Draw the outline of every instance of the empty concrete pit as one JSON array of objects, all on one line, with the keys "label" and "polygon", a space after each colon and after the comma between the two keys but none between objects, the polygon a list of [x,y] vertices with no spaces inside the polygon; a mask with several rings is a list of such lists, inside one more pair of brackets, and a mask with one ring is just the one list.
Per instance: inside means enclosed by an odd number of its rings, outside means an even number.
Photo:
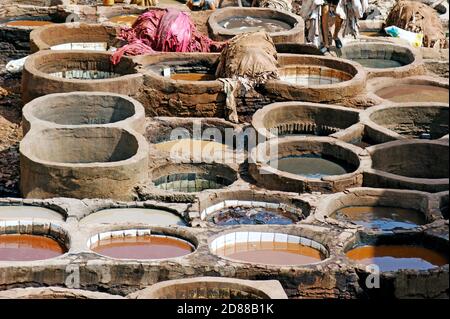
[{"label": "empty concrete pit", "polygon": [[370,147],[366,150],[371,154],[372,162],[372,167],[364,172],[364,185],[372,187],[380,187],[402,189],[410,189],[431,192],[438,192],[448,190],[449,181],[448,160],[448,141],[433,141],[412,140],[408,141],[394,141]]},{"label": "empty concrete pit", "polygon": [[80,220],[80,224],[124,224],[128,223],[139,224],[144,224],[158,226],[186,226],[185,217],[180,215],[176,210],[160,207],[147,208],[135,207],[130,207],[126,208],[117,208],[101,209],[91,213]]},{"label": "empty concrete pit", "polygon": [[215,78],[215,74],[219,56],[215,54],[168,53],[162,54],[145,56],[135,59],[141,66],[140,70],[144,74],[145,80],[145,88],[139,100],[142,101],[146,108],[147,116],[203,117],[225,117],[225,102],[226,96],[223,89],[223,84]]},{"label": "empty concrete pit", "polygon": [[227,187],[233,184],[237,179],[237,174],[235,170],[227,165],[219,164],[191,164],[187,163],[183,164],[177,164],[168,164],[154,168],[150,173],[150,176],[156,189],[167,192],[194,193],[209,189],[219,189]]},{"label": "empty concrete pit", "polygon": [[143,106],[135,100],[126,96],[112,93],[94,92],[74,92],[70,93],[59,93],[51,94],[35,99],[24,106],[22,119],[24,136],[31,128],[37,130],[49,127],[72,127],[93,125],[126,127],[140,133],[144,132],[145,112]]},{"label": "empty concrete pit", "polygon": [[108,51],[119,45],[118,41],[116,38],[116,31],[114,27],[105,25],[80,23],[75,27],[70,24],[59,24],[49,25],[32,31],[30,35],[30,45],[32,53],[42,50],[83,50]]},{"label": "empty concrete pit", "polygon": [[402,103],[408,102],[415,103],[428,102],[449,103],[449,84],[448,79],[444,79],[435,77],[422,76],[399,79],[391,79],[387,78],[373,79],[368,84],[368,90],[383,99],[389,102]]},{"label": "empty concrete pit", "polygon": [[236,35],[254,30],[264,30],[269,33],[274,43],[295,42],[304,43],[304,23],[302,18],[296,15],[283,11],[265,8],[237,8],[229,7],[215,12],[209,17],[208,22],[209,33],[214,40],[223,41],[230,39]]},{"label": "empty concrete pit", "polygon": [[368,289],[366,285],[361,285],[366,295],[370,298],[384,299],[389,298],[445,298],[448,287],[448,244],[448,240],[428,233],[412,232],[378,235],[361,232],[355,238],[345,249],[347,259],[355,265],[361,282],[365,281],[368,275],[375,269],[380,272],[379,289]]},{"label": "empty concrete pit", "polygon": [[220,236],[211,241],[210,246],[211,252],[222,258],[228,259],[237,262],[271,265],[285,266],[290,265],[305,265],[319,263],[328,257],[328,250],[321,244],[308,238],[292,235],[280,233],[251,231],[251,232],[240,231],[236,232],[230,232]]},{"label": "empty concrete pit", "polygon": [[449,134],[449,108],[447,104],[441,103],[423,102],[425,103],[404,103],[400,105],[385,105],[372,107],[368,109],[361,114],[361,120],[366,126],[366,131],[371,139],[380,143],[400,139],[439,139]]},{"label": "empty concrete pit", "polygon": [[110,258],[119,259],[146,260],[154,260],[176,258],[185,256],[195,251],[195,245],[186,239],[163,233],[159,233],[150,229],[125,229],[99,233],[92,236],[88,241],[88,248],[99,255]]},{"label": "empty concrete pit", "polygon": [[249,160],[249,170],[251,175],[256,181],[258,185],[268,189],[297,192],[320,192],[329,193],[343,190],[349,187],[362,186],[362,172],[365,167],[370,167],[370,158],[358,147],[327,137],[285,137],[260,144],[252,150]]},{"label": "empty concrete pit", "polygon": [[127,296],[129,299],[288,299],[282,287],[278,281],[274,280],[254,281],[231,278],[198,277],[196,278],[173,280],[161,282],[143,290],[138,291]]},{"label": "empty concrete pit", "polygon": [[[30,133],[23,139],[20,145],[21,161],[21,190],[24,197],[43,198],[62,196],[78,198],[102,198],[131,199],[133,187],[137,184],[147,179],[148,157],[148,146],[143,136],[121,128],[85,127],[83,128],[61,128],[47,129]],[[104,188],[105,183],[111,187]]]},{"label": "empty concrete pit", "polygon": [[222,226],[245,225],[288,225],[297,223],[306,218],[309,214],[309,205],[304,202],[276,194],[268,194],[263,192],[249,191],[242,190],[240,191],[221,191],[199,195],[199,208],[201,220],[206,221],[212,225]]},{"label": "empty concrete pit", "polygon": [[266,138],[280,137],[285,136],[323,136],[332,135],[346,129],[355,124],[359,121],[359,111],[339,106],[327,105],[314,103],[294,102],[285,102],[283,103],[276,103],[268,105],[257,111],[254,115],[252,121],[252,125],[259,133]]},{"label": "empty concrete pit", "polygon": [[409,46],[385,43],[367,42],[369,43],[354,43],[346,45],[339,50],[338,54],[340,58],[348,59],[361,64],[365,68],[368,73],[368,77],[377,77],[381,76],[398,78],[416,75],[421,75],[427,73],[419,51],[414,49]]},{"label": "empty concrete pit", "polygon": [[430,223],[442,217],[435,213],[430,208],[431,196],[427,193],[415,191],[385,189],[363,188],[354,188],[342,193],[334,194],[323,200],[318,206],[313,218],[323,222],[334,224],[348,223],[371,230],[384,232],[405,229],[417,229],[423,225]]},{"label": "empty concrete pit", "polygon": [[145,135],[150,144],[152,156],[156,158],[169,158],[173,161],[180,160],[194,160],[198,162],[217,162],[221,163],[230,162],[243,162],[245,159],[245,143],[243,134],[239,126],[225,120],[217,118],[184,118],[162,117],[156,117],[146,120],[146,130]]},{"label": "empty concrete pit", "polygon": [[0,263],[11,262],[29,262],[56,258],[65,254],[69,249],[70,243],[70,239],[67,232],[57,224],[49,222],[45,222],[29,220],[7,220],[0,223]]},{"label": "empty concrete pit", "polygon": [[43,207],[38,206],[26,205],[12,205],[5,202],[5,203],[0,202],[0,220],[32,220],[36,219],[41,220],[51,220],[64,221],[66,217],[65,212],[55,210]]},{"label": "empty concrete pit", "polygon": [[52,93],[64,93],[78,91],[98,91],[109,92],[131,96],[135,95],[142,85],[143,80],[142,75],[137,72],[135,63],[129,58],[123,58],[120,63],[114,66],[110,61],[111,55],[105,52],[65,51],[59,51],[45,50],[36,53],[30,56],[25,63],[22,80],[22,99],[26,103],[37,97]]},{"label": "empty concrete pit", "polygon": [[261,89],[264,95],[274,102],[293,101],[324,102],[333,103],[341,102],[346,99],[351,99],[364,91],[366,84],[366,72],[362,66],[349,60],[336,58],[305,55],[279,54],[278,57],[280,76],[280,80],[269,80]]}]

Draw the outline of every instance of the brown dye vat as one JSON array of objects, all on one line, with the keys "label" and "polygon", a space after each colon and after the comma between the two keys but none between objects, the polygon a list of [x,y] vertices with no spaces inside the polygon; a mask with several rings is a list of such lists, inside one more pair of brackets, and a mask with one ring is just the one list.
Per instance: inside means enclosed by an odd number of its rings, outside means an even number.
[{"label": "brown dye vat", "polygon": [[436,102],[449,103],[449,90],[446,88],[428,85],[421,85],[405,84],[403,85],[396,85],[379,89],[375,94],[382,98],[389,100],[393,102]]},{"label": "brown dye vat", "polygon": [[109,19],[108,18],[108,22],[114,23],[116,24],[125,25],[131,27],[137,19],[138,17],[138,15],[119,15],[121,16],[116,16]]},{"label": "brown dye vat", "polygon": [[186,242],[178,239],[169,237],[150,236],[146,236],[120,237],[115,237],[98,241],[91,249],[95,252],[102,255],[114,258],[121,259],[161,259],[178,257],[186,255],[193,251],[193,247]]},{"label": "brown dye vat", "polygon": [[248,242],[244,243],[237,243],[225,245],[224,247],[217,249],[215,253],[220,256],[229,258],[235,260],[254,263],[273,265],[304,265],[319,262],[325,258],[322,252],[313,248],[295,243],[267,242]]},{"label": "brown dye vat", "polygon": [[0,261],[25,261],[42,260],[56,257],[65,253],[65,249],[55,240],[47,237],[42,236],[18,234],[9,234],[5,235],[0,235]]},{"label": "brown dye vat", "polygon": [[342,82],[347,81],[352,79],[352,75],[348,73],[338,70],[326,67],[321,66],[307,65],[288,65],[283,67],[279,68],[280,79],[287,82],[300,85],[328,85]]},{"label": "brown dye vat", "polygon": [[18,20],[14,21],[11,21],[6,23],[5,25],[8,26],[12,26],[31,27],[36,27],[43,26],[47,25],[54,24],[53,22],[49,21],[30,20],[29,20]]},{"label": "brown dye vat", "polygon": [[351,207],[347,207],[340,209],[335,213],[338,218],[343,219],[347,219],[356,224],[361,225],[367,228],[376,229],[387,231],[400,228],[405,229],[410,229],[415,228],[426,223],[425,218],[421,212],[414,210],[395,207],[367,206],[355,206]]},{"label": "brown dye vat", "polygon": [[448,256],[438,252],[419,246],[397,245],[381,245],[379,246],[366,246],[358,247],[347,252],[346,256],[352,260],[365,265],[369,265],[376,264],[380,269],[380,271],[396,271],[401,269],[426,270],[448,264]]},{"label": "brown dye vat", "polygon": [[201,73],[176,73],[171,75],[171,79],[174,80],[194,81],[212,81],[216,79],[214,75],[213,74]]}]

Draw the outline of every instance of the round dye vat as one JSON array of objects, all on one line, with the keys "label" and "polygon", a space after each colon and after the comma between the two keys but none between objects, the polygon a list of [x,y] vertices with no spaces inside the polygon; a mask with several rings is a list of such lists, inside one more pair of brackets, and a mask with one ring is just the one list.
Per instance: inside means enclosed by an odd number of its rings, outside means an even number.
[{"label": "round dye vat", "polygon": [[212,81],[216,79],[216,78],[214,74],[204,73],[176,73],[171,75],[171,79],[174,80],[193,81]]},{"label": "round dye vat", "polygon": [[394,68],[404,66],[405,64],[395,60],[382,59],[378,59],[372,58],[364,59],[352,58],[351,60],[360,64],[365,67],[372,68],[382,69],[385,68]]},{"label": "round dye vat", "polygon": [[307,178],[320,178],[332,175],[342,175],[351,172],[351,169],[348,164],[336,159],[329,157],[324,157],[320,155],[312,154],[306,154],[299,156],[291,156],[282,158],[275,162],[271,162],[271,166],[279,170],[293,174],[303,176]]},{"label": "round dye vat", "polygon": [[96,253],[109,257],[120,259],[140,259],[144,260],[153,259],[164,259],[184,256],[194,251],[193,246],[187,242],[173,237],[150,235],[146,235],[142,236],[120,237],[113,237],[96,242],[91,248]]},{"label": "round dye vat", "polygon": [[449,90],[446,88],[436,86],[428,85],[402,84],[404,85],[397,85],[383,88],[375,92],[375,94],[382,98],[395,102],[401,103],[402,102],[434,102],[449,103]]},{"label": "round dye vat", "polygon": [[189,155],[198,157],[203,156],[205,157],[209,155],[211,156],[217,153],[224,153],[231,150],[227,145],[213,141],[200,140],[186,139],[178,139],[159,143],[155,144],[155,148],[161,151],[170,153],[176,155]]},{"label": "round dye vat", "polygon": [[136,208],[116,208],[112,209],[107,209],[96,212],[87,216],[81,220],[81,223],[113,224],[114,223],[139,223],[152,225],[165,226],[175,225],[184,226],[186,225],[182,218],[170,212],[158,209]]},{"label": "round dye vat", "polygon": [[322,252],[311,247],[305,246],[300,244],[283,242],[250,242],[228,244],[216,250],[215,253],[220,256],[236,260],[247,262],[272,265],[302,265],[314,263],[322,261],[325,257]]},{"label": "round dye vat", "polygon": [[0,206],[0,220],[9,219],[19,220],[26,219],[32,219],[36,218],[43,219],[60,220],[64,220],[63,216],[57,212],[52,210],[41,207],[33,206]]},{"label": "round dye vat", "polygon": [[279,68],[280,80],[288,82],[293,84],[304,85],[327,85],[334,84],[350,80],[352,79],[352,76],[348,73],[335,69],[329,68],[324,66],[306,65],[289,65]]},{"label": "round dye vat", "polygon": [[113,23],[123,25],[127,25],[125,26],[131,27],[137,19],[138,17],[138,15],[119,15],[121,16],[117,16],[109,18],[107,21]]},{"label": "round dye vat", "polygon": [[209,189],[218,189],[223,188],[232,184],[232,181],[228,180],[223,177],[217,176],[212,176],[208,174],[192,173],[182,173],[178,174],[173,174],[161,177],[153,181],[153,182],[157,188],[170,191],[183,192],[198,192]]},{"label": "round dye vat", "polygon": [[7,26],[18,27],[38,27],[47,25],[51,24],[55,24],[54,23],[50,21],[34,20],[17,20],[13,21],[10,21],[4,24]]},{"label": "round dye vat", "polygon": [[365,265],[369,265],[376,264],[380,269],[380,271],[396,271],[401,269],[420,270],[426,270],[441,266],[448,264],[448,256],[430,249],[418,246],[396,245],[386,245],[372,246],[368,245],[355,248],[346,253],[347,257],[352,260]]},{"label": "round dye vat", "polygon": [[272,33],[286,31],[292,29],[292,27],[290,24],[280,20],[268,18],[263,18],[259,17],[257,18],[248,16],[246,17],[232,17],[224,20],[219,23],[220,26],[228,30],[237,31],[251,31],[248,29],[255,30],[263,30],[269,33]]},{"label": "round dye vat", "polygon": [[355,206],[351,207],[340,208],[334,215],[339,219],[347,220],[355,224],[363,226],[367,228],[388,231],[396,229],[411,229],[426,224],[426,220],[424,216],[421,212],[414,210],[395,207],[369,206]]},{"label": "round dye vat", "polygon": [[42,260],[56,257],[64,254],[66,250],[55,240],[47,237],[42,236],[19,234],[9,234],[5,235],[0,235],[0,261],[25,261]]},{"label": "round dye vat", "polygon": [[215,224],[220,226],[243,225],[261,225],[265,224],[278,225],[286,225],[295,223],[299,221],[299,218],[292,214],[280,208],[276,209],[275,208],[253,207],[246,207],[238,206],[236,207],[231,207],[225,208],[214,213],[210,220]]}]

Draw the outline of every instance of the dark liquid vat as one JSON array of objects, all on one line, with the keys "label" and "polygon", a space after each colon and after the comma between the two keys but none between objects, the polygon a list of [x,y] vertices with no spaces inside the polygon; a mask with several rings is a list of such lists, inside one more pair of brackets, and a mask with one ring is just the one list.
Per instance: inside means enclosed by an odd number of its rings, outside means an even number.
[{"label": "dark liquid vat", "polygon": [[387,231],[399,228],[408,229],[415,228],[426,223],[425,218],[421,212],[415,210],[392,207],[370,206],[355,206],[351,207],[346,207],[339,210],[335,213],[337,218],[349,220],[357,225],[361,225],[367,228],[376,229]]},{"label": "dark liquid vat", "polygon": [[17,20],[15,21],[11,21],[6,23],[5,25],[7,26],[11,26],[30,27],[36,27],[48,25],[53,24],[53,22],[49,21],[30,20]]},{"label": "dark liquid vat", "polygon": [[56,257],[65,253],[65,249],[56,241],[48,237],[32,235],[22,235],[9,234],[7,235],[0,235],[0,261],[25,261],[42,260]]},{"label": "dark liquid vat", "polygon": [[145,236],[134,236],[132,237],[116,237],[99,241],[91,249],[95,252],[105,256],[120,259],[161,259],[179,257],[190,253],[194,250],[188,243],[178,239],[169,237]]},{"label": "dark liquid vat", "polygon": [[379,246],[364,246],[353,249],[346,253],[347,257],[362,264],[367,265],[375,264],[379,267],[381,271],[396,271],[402,269],[425,270],[441,266],[448,264],[448,256],[426,248],[418,246],[396,245],[381,245]]},{"label": "dark liquid vat", "polygon": [[215,76],[213,74],[201,73],[177,73],[171,75],[171,79],[174,80],[194,81],[211,81],[215,80]]},{"label": "dark liquid vat", "polygon": [[352,60],[360,64],[365,67],[372,68],[376,68],[380,69],[387,68],[394,68],[404,66],[404,64],[395,60],[381,59],[364,59],[354,58],[350,60]]},{"label": "dark liquid vat", "polygon": [[248,243],[229,244],[217,250],[216,253],[221,256],[236,260],[248,262],[275,265],[301,265],[319,262],[325,258],[321,252],[313,248],[298,244],[290,243],[268,242],[246,242]]},{"label": "dark liquid vat", "polygon": [[229,207],[221,210],[214,214],[212,220],[216,225],[226,226],[244,224],[248,224],[252,225],[259,224],[274,224],[285,225],[297,222],[299,218],[281,209],[274,209],[259,207]]},{"label": "dark liquid vat", "polygon": [[348,173],[350,171],[346,164],[342,163],[335,159],[330,158],[330,159],[325,158],[319,155],[308,154],[301,156],[293,156],[282,158],[278,160],[278,170],[284,171],[290,173],[303,176],[309,178],[320,178],[325,176],[334,175],[340,175]]},{"label": "dark liquid vat", "polygon": [[428,85],[412,85],[395,85],[390,87],[382,88],[375,93],[382,98],[395,102],[436,102],[449,103],[449,92],[447,88],[440,87]]},{"label": "dark liquid vat", "polygon": [[229,30],[244,31],[249,31],[246,29],[262,29],[267,32],[271,33],[284,31],[292,29],[291,25],[283,21],[268,18],[264,18],[244,17],[231,17],[220,22],[220,26],[225,28]]}]

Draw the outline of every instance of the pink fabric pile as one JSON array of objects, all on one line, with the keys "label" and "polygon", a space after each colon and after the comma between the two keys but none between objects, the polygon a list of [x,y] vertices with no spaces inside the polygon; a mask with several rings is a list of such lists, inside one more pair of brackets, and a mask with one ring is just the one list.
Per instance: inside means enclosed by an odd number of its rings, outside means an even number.
[{"label": "pink fabric pile", "polygon": [[118,39],[128,43],[116,51],[111,58],[114,65],[118,64],[124,55],[128,55],[132,56],[160,52],[220,52],[226,43],[216,42],[199,32],[196,28],[190,17],[187,13],[174,9],[169,8],[162,10],[151,10],[141,15],[135,22],[131,28],[128,27],[122,28],[118,34]]}]

